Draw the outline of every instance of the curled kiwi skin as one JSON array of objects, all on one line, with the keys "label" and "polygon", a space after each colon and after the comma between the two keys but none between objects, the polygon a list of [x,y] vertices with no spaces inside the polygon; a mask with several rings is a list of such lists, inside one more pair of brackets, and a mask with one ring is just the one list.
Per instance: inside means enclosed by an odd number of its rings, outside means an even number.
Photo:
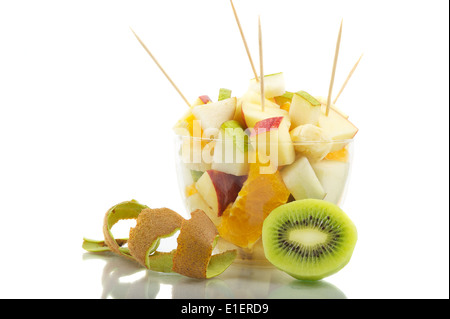
[{"label": "curled kiwi skin", "polygon": [[[135,201],[131,200],[120,203],[110,208],[105,215],[103,228],[104,240],[96,240],[84,238],[82,246],[85,250],[98,253],[111,251],[119,255],[137,262],[150,270],[161,272],[176,272],[182,275],[195,278],[211,278],[220,274],[230,266],[236,257],[236,250],[229,250],[219,254],[212,255],[218,236],[218,232],[215,226],[203,210],[197,210],[191,213],[191,218],[187,220],[177,213],[167,208],[152,209]],[[111,229],[121,219],[136,219],[136,227],[130,229],[130,234],[129,238],[114,239]],[[160,239],[172,236],[179,231],[177,248],[169,252],[160,252],[156,251],[159,245]]]}]

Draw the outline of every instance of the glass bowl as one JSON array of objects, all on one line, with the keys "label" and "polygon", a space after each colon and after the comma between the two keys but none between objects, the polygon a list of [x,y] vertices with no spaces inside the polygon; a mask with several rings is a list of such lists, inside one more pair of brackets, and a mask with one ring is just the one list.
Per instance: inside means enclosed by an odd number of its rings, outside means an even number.
[{"label": "glass bowl", "polygon": [[175,136],[176,167],[179,187],[184,204],[188,214],[198,209],[203,210],[217,227],[220,235],[215,252],[220,252],[231,249],[238,249],[237,262],[261,265],[270,265],[265,257],[261,238],[262,224],[265,218],[273,209],[287,202],[309,198],[322,199],[342,206],[348,182],[353,154],[353,140],[285,142],[278,141],[274,143],[248,140],[244,143],[238,143],[231,138],[216,139],[212,138],[200,138],[188,136]]}]

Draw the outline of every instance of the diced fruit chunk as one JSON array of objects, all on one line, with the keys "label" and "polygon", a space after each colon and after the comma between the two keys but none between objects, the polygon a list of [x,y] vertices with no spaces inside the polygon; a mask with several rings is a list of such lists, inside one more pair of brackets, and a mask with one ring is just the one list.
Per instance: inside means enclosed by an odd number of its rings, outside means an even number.
[{"label": "diced fruit chunk", "polygon": [[343,162],[348,162],[349,160],[349,153],[346,147],[344,147],[340,149],[340,150],[328,153],[325,158],[325,159],[330,160],[340,161]]},{"label": "diced fruit chunk", "polygon": [[[261,108],[261,102],[262,104],[261,98],[261,94],[258,92],[253,91],[249,90],[241,98],[243,102],[259,105],[259,108]],[[264,101],[265,107],[266,108],[280,108],[280,107],[277,103],[272,101],[272,99],[268,99],[267,96]]]},{"label": "diced fruit chunk", "polygon": [[[322,107],[322,113],[325,113],[326,111],[327,104],[328,100],[326,97],[320,96],[316,96],[315,98],[321,103]],[[342,110],[338,108],[332,103],[331,104],[329,108],[332,109],[338,113],[342,116],[346,118],[349,118],[349,116],[342,111]]]},{"label": "diced fruit chunk", "polygon": [[205,201],[201,195],[198,192],[186,198],[186,205],[189,213],[190,213],[198,209],[202,210],[209,217],[216,227],[220,224],[221,220],[221,216],[220,218]]},{"label": "diced fruit chunk", "polygon": [[283,95],[278,96],[274,97],[275,102],[280,106],[287,102],[291,103],[294,93],[286,91]]},{"label": "diced fruit chunk", "polygon": [[319,199],[323,199],[325,196],[325,192],[323,188],[310,163],[306,157],[301,157],[292,164],[286,167],[281,170],[281,175],[286,186],[295,199],[298,200],[309,198]]},{"label": "diced fruit chunk", "polygon": [[323,160],[318,162],[311,164],[318,178],[326,193],[324,200],[331,202],[338,205],[344,192],[347,179],[349,171],[349,163],[339,161],[327,160]]},{"label": "diced fruit chunk", "polygon": [[221,101],[232,97],[231,96],[232,91],[228,89],[224,88],[222,88],[219,90],[219,94],[218,101]]},{"label": "diced fruit chunk", "polygon": [[214,148],[216,141],[205,142],[195,138],[187,137],[183,137],[182,141],[181,150],[181,159],[184,164],[188,168],[192,170],[199,171],[203,172],[211,168],[212,158],[212,152]]},{"label": "diced fruit chunk", "polygon": [[[266,98],[270,98],[282,95],[285,93],[285,85],[284,74],[281,72],[264,76],[264,94]],[[261,92],[260,88],[261,88],[259,81],[256,81],[256,79],[251,79],[249,89],[250,90],[260,93]]]},{"label": "diced fruit chunk", "polygon": [[241,188],[246,177],[240,177],[213,170],[208,170],[200,177],[195,186],[197,190],[201,195],[205,201],[212,209],[217,216],[221,216],[226,207],[235,200]]},{"label": "diced fruit chunk", "polygon": [[247,248],[251,248],[257,242],[261,235],[263,221],[273,209],[283,204],[288,200],[289,194],[278,171],[273,174],[261,174],[261,164],[257,162],[250,165],[250,171],[247,181],[245,182],[234,203],[230,205],[223,213],[221,223],[218,228],[220,236],[226,240],[240,247]]},{"label": "diced fruit chunk", "polygon": [[210,103],[213,101],[208,97],[210,96],[204,95],[200,96],[194,101],[194,103],[190,106],[192,107],[197,105],[208,104],[206,103]]},{"label": "diced fruit chunk", "polygon": [[290,131],[290,135],[296,151],[297,152],[307,157],[311,160],[321,160],[328,154],[331,149],[331,140],[325,133],[322,129],[314,125],[310,124],[304,124],[306,125],[301,125]]},{"label": "diced fruit chunk", "polygon": [[321,111],[321,106],[320,102],[306,92],[300,91],[293,95],[292,101],[290,106],[289,113],[291,120],[293,126],[296,127],[300,125],[309,124],[317,125]]},{"label": "diced fruit chunk", "polygon": [[223,122],[233,119],[235,113],[236,105],[236,99],[235,97],[213,103],[205,104],[192,107],[192,112],[196,119],[201,121],[201,126],[203,130],[212,129],[216,129],[218,130]]},{"label": "diced fruit chunk", "polygon": [[262,111],[261,105],[251,103],[243,102],[241,110],[242,114],[242,119],[244,120],[246,127],[250,128],[254,127],[256,123],[260,121],[268,118],[281,116],[285,117],[289,120],[289,116],[288,112],[279,108],[275,108],[267,107]]},{"label": "diced fruit chunk", "polygon": [[349,120],[341,115],[333,109],[329,109],[328,116],[321,112],[318,123],[318,126],[322,128],[329,137],[334,140],[340,140],[351,139],[355,136],[358,131],[358,128],[352,124]]},{"label": "diced fruit chunk", "polygon": [[[178,135],[185,136],[193,136],[194,132],[194,123],[195,117],[192,113],[191,109],[189,109],[177,122],[173,128],[174,132]],[[201,133],[201,127],[200,129],[200,135]]]},{"label": "diced fruit chunk", "polygon": [[202,171],[190,170],[193,182],[197,182],[199,178],[203,175],[204,172]]},{"label": "diced fruit chunk", "polygon": [[273,164],[275,169],[279,166],[289,165],[295,161],[295,150],[289,132],[290,122],[284,117],[272,117],[260,121],[256,123],[251,135],[251,140],[260,157],[263,162],[269,161]]},{"label": "diced fruit chunk", "polygon": [[187,186],[186,187],[185,192],[185,196],[188,197],[194,195],[196,192],[197,194],[197,189],[195,187],[195,183],[192,184]]},{"label": "diced fruit chunk", "polygon": [[249,139],[243,129],[237,121],[232,120],[223,123],[219,135],[214,151],[213,163],[212,164],[212,169],[238,176],[247,175],[249,170],[248,155]]}]

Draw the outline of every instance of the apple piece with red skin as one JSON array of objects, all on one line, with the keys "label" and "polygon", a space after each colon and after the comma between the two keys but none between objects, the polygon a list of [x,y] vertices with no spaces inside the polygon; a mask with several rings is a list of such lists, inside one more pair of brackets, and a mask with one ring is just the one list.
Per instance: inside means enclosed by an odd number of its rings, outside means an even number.
[{"label": "apple piece with red skin", "polygon": [[[295,161],[295,151],[289,131],[290,123],[286,117],[278,116],[264,119],[256,123],[251,132],[250,138],[253,144],[255,144],[254,148],[258,150],[258,154],[264,160],[269,160],[271,164],[275,163],[279,166],[289,165]],[[275,154],[272,153],[272,150],[276,150]]]},{"label": "apple piece with red skin", "polygon": [[284,118],[283,116],[279,116],[277,117],[273,117],[267,118],[257,122],[253,128],[254,128],[252,131],[251,136],[253,136],[270,131],[274,129],[278,129],[280,126]]},{"label": "apple piece with red skin", "polygon": [[351,139],[355,136],[359,129],[345,117],[335,110],[330,108],[328,114],[322,113],[320,114],[318,122],[318,126],[322,128],[333,140],[340,140]]},{"label": "apple piece with red skin", "polygon": [[[322,112],[325,113],[326,111],[328,99],[326,97],[320,96],[315,96],[315,99],[319,101],[321,104]],[[338,108],[332,103],[331,104],[328,109],[332,109],[340,114],[344,117],[348,119],[349,117],[349,115],[345,114],[343,111]]]},{"label": "apple piece with red skin", "polygon": [[204,103],[202,104],[207,104],[208,102],[212,102],[212,101],[208,95],[201,95],[203,96],[199,96],[199,99]]},{"label": "apple piece with red skin", "polygon": [[208,103],[212,103],[212,102],[211,98],[207,95],[201,95],[192,103],[191,107],[199,105],[207,104]]},{"label": "apple piece with red skin", "polygon": [[230,203],[234,202],[245,181],[248,176],[237,176],[214,170],[207,170],[199,179],[196,183],[196,188],[198,192],[209,206],[211,207],[213,211],[217,216],[221,216],[222,214]]},{"label": "apple piece with red skin", "polygon": [[285,110],[279,108],[271,107],[265,107],[264,111],[262,111],[261,105],[251,103],[243,102],[241,110],[242,114],[242,118],[247,128],[251,128],[255,126],[257,122],[261,121],[265,119],[276,117],[285,117],[289,120],[289,113]]}]

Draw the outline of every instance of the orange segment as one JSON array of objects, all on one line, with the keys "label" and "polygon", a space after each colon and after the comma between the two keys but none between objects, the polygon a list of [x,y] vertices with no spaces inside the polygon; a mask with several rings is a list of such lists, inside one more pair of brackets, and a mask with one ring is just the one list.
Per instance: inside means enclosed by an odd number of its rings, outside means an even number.
[{"label": "orange segment", "polygon": [[193,114],[189,111],[176,123],[175,128],[187,129],[189,132],[191,137],[194,133],[194,122],[195,118]]},{"label": "orange segment", "polygon": [[347,162],[349,156],[348,151],[345,147],[340,150],[334,152],[328,153],[325,159],[339,161],[343,162]]},{"label": "orange segment", "polygon": [[245,182],[234,203],[229,205],[222,215],[222,221],[218,228],[220,236],[226,240],[240,247],[247,248],[251,248],[257,240],[261,237],[263,221],[269,214],[272,210],[281,205],[286,203],[289,197],[290,193],[287,189],[278,171],[274,174],[260,174],[261,163],[250,164],[250,171],[247,181]]},{"label": "orange segment", "polygon": [[198,192],[195,186],[195,183],[192,184],[187,186],[186,185],[185,193],[186,197],[189,197],[193,195]]},{"label": "orange segment", "polygon": [[280,109],[281,109],[285,110],[289,112],[291,103],[289,102],[284,102],[284,103],[280,105]]}]

